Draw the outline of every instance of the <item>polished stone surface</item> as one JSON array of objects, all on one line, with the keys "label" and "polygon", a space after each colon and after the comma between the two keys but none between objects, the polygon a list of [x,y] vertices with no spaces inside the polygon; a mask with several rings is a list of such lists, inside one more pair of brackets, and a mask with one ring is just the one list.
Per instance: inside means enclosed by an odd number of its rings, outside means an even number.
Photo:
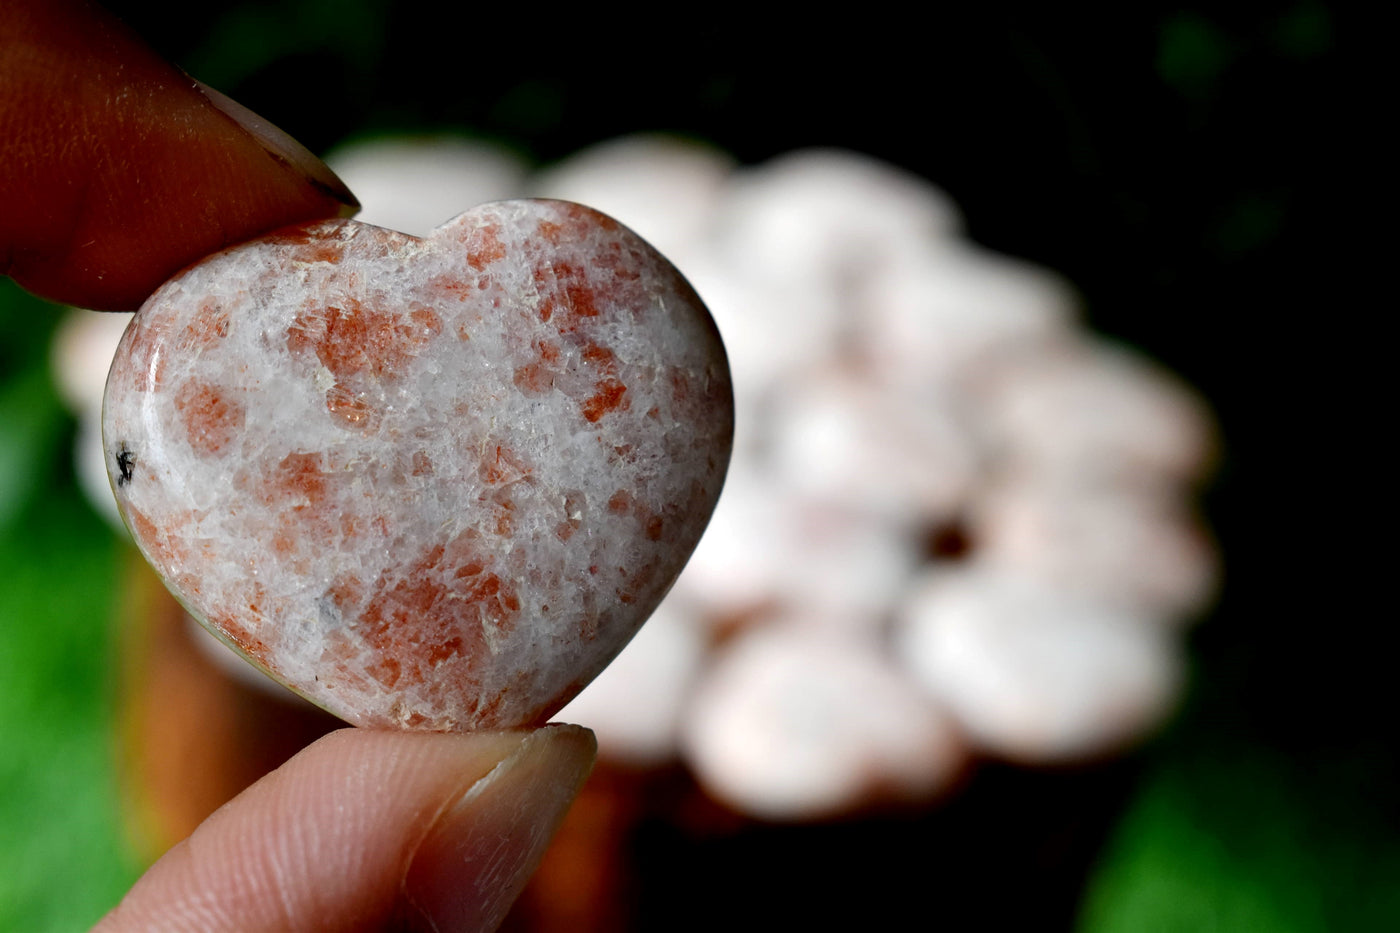
[{"label": "polished stone surface", "polygon": [[104,417],[106,457],[119,507],[139,547],[188,609],[224,640],[296,692],[357,725],[452,730],[513,727],[543,722],[606,665],[658,604],[701,535],[722,485],[733,432],[732,394],[723,346],[704,305],[674,267],[629,230],[597,212],[563,201],[512,201],[478,207],[419,239],[351,221],[332,221],[287,232],[214,256],[161,287],[124,336],[108,380]]}]

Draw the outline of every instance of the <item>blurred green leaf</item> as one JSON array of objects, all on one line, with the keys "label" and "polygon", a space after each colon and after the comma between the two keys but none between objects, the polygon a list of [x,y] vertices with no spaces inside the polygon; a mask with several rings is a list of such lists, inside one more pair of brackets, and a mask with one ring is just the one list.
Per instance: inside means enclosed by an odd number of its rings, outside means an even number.
[{"label": "blurred green leaf", "polygon": [[1229,40],[1221,29],[1199,14],[1183,12],[1172,16],[1161,27],[1156,64],[1158,76],[1166,83],[1184,95],[1196,98],[1208,96],[1214,89],[1233,56]]},{"label": "blurred green leaf", "polygon": [[1210,245],[1219,254],[1230,256],[1266,248],[1277,240],[1285,222],[1286,208],[1286,196],[1250,193],[1241,195],[1232,203],[1225,206],[1209,234]]},{"label": "blurred green leaf", "polygon": [[1296,59],[1310,59],[1319,57],[1329,51],[1332,45],[1332,21],[1330,13],[1324,5],[1314,2],[1302,2],[1296,4],[1279,17],[1272,32],[1273,42],[1281,53]]},{"label": "blurred green leaf", "polygon": [[383,27],[386,5],[382,0],[282,0],[278,2],[254,2],[230,5],[204,39],[183,64],[195,76],[217,88],[232,87],[290,57],[324,52],[348,61],[371,63],[380,57],[385,37]]},{"label": "blurred green leaf", "polygon": [[48,370],[48,348],[58,316],[51,306],[22,292],[8,280],[0,279],[0,356],[0,531],[8,527],[49,477],[48,468],[54,461],[56,446],[71,422],[55,391]]},{"label": "blurred green leaf", "polygon": [[65,433],[69,419],[54,391],[48,373],[41,367],[32,367],[17,377],[0,384],[0,529],[7,528],[48,478],[48,467],[54,460],[56,444]]},{"label": "blurred green leaf", "polygon": [[0,767],[0,929],[21,931],[76,930],[90,926],[119,899],[138,871],[122,840],[113,750],[112,632],[115,550],[112,535],[80,500],[54,495],[0,537],[0,565],[5,569],[0,595]]},{"label": "blurred green leaf", "polygon": [[1100,868],[1087,891],[1080,933],[1186,933],[1250,931],[1254,933],[1330,933],[1400,928],[1400,848],[1385,815],[1368,811],[1365,801],[1377,799],[1366,787],[1373,760],[1360,753],[1302,769],[1296,760],[1256,744],[1238,744],[1183,735],[1150,776],[1110,841]]},{"label": "blurred green leaf", "polygon": [[122,841],[113,762],[111,632],[115,554],[112,534],[78,496],[61,446],[72,427],[48,373],[48,349],[59,315],[56,308],[23,292],[9,280],[0,279],[0,569],[0,841],[0,930],[42,931],[86,929],[114,904],[137,873]]}]

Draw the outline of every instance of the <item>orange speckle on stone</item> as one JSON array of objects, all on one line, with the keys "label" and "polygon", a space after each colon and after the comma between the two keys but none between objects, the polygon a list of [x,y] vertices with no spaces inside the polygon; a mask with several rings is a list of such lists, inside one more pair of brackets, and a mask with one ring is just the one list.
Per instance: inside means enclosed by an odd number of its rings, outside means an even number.
[{"label": "orange speckle on stone", "polygon": [[369,309],[356,299],[347,297],[336,305],[312,304],[300,313],[286,331],[287,348],[294,356],[312,352],[338,381],[360,376],[389,381],[399,376],[403,368],[441,329],[441,320],[429,309],[419,309],[406,315]]},{"label": "orange speckle on stone", "polygon": [[478,474],[482,482],[488,485],[494,485],[502,482],[511,474],[510,455],[509,450],[500,445],[491,445],[483,455],[478,466]]},{"label": "orange speckle on stone", "polygon": [[500,239],[498,226],[488,224],[471,230],[466,239],[466,256],[468,265],[479,272],[487,266],[505,258],[506,254],[505,246]]},{"label": "orange speckle on stone", "polygon": [[338,264],[344,257],[345,250],[342,244],[332,242],[318,241],[296,251],[293,258],[297,261],[311,263],[333,263]]},{"label": "orange speckle on stone", "polygon": [[616,373],[616,356],[610,349],[590,341],[584,347],[581,354],[583,361],[587,364],[598,366],[602,368],[604,372]]},{"label": "orange speckle on stone", "polygon": [[583,205],[573,202],[568,202],[563,205],[564,212],[572,222],[585,232],[591,228],[598,228],[608,232],[615,232],[621,229],[621,224],[610,216]]},{"label": "orange speckle on stone", "polygon": [[581,528],[584,509],[584,499],[580,493],[571,492],[564,495],[562,512],[564,520],[555,526],[555,534],[562,542],[567,542]]},{"label": "orange speckle on stone", "polygon": [[231,324],[229,310],[211,301],[204,304],[201,308],[200,315],[187,325],[176,342],[176,347],[181,354],[186,356],[196,354],[210,348],[228,335]]},{"label": "orange speckle on stone", "polygon": [[560,349],[557,344],[546,340],[536,340],[533,347],[537,355],[537,360],[515,368],[512,381],[524,394],[531,396],[540,396],[552,391],[556,378],[559,374],[556,365],[560,357]]},{"label": "orange speckle on stone", "polygon": [[540,296],[540,315],[542,321],[549,322],[557,315],[561,318],[554,323],[562,335],[578,330],[580,319],[597,317],[600,313],[599,302],[606,297],[598,292],[588,270],[575,264],[563,261],[546,261],[535,268],[533,276],[537,292]]},{"label": "orange speckle on stone", "polygon": [[613,241],[603,250],[592,257],[592,262],[596,267],[604,269],[617,279],[627,282],[637,282],[641,277],[637,267],[645,265],[647,261],[643,255],[635,249],[630,249],[624,252],[621,242]]},{"label": "orange speckle on stone", "polygon": [[596,422],[605,414],[618,409],[626,410],[629,405],[625,398],[626,387],[617,377],[617,360],[612,350],[590,341],[582,347],[581,355],[584,365],[595,369],[601,377],[594,384],[594,394],[580,403],[583,416],[591,423]]},{"label": "orange speckle on stone", "polygon": [[386,688],[391,689],[397,685],[402,673],[402,667],[399,661],[393,657],[380,656],[374,663],[367,664],[365,669],[368,674]]},{"label": "orange speckle on stone", "polygon": [[548,368],[540,363],[535,362],[516,367],[513,374],[513,383],[520,391],[529,396],[542,396],[553,390],[555,374]]},{"label": "orange speckle on stone", "polygon": [[607,505],[608,511],[615,514],[627,514],[633,504],[633,498],[626,490],[618,489],[609,499]]},{"label": "orange speckle on stone", "polygon": [[515,505],[513,500],[506,498],[496,503],[496,514],[495,533],[502,537],[509,537],[513,534]]},{"label": "orange speckle on stone", "polygon": [[158,566],[177,566],[185,562],[188,551],[182,539],[177,536],[177,530],[159,527],[131,503],[127,503],[126,514],[128,522],[134,537],[152,557]]},{"label": "orange speckle on stone", "polygon": [[427,289],[441,296],[448,296],[452,299],[459,300],[470,300],[474,297],[472,293],[476,290],[476,282],[472,280],[465,280],[456,276],[443,274],[435,276],[427,280]]},{"label": "orange speckle on stone", "polygon": [[576,315],[580,317],[596,317],[601,312],[597,306],[597,296],[593,289],[584,281],[569,282],[565,289],[569,309]]},{"label": "orange speckle on stone", "polygon": [[149,319],[138,318],[130,326],[126,337],[128,365],[132,375],[133,389],[142,392],[156,390],[163,387],[167,353],[161,352],[166,342],[165,328]]},{"label": "orange speckle on stone", "polygon": [[442,332],[442,321],[440,317],[434,310],[425,307],[415,309],[410,312],[409,316],[413,323],[419,327],[424,334],[435,336]]},{"label": "orange speckle on stone", "polygon": [[353,574],[342,574],[335,579],[325,593],[340,612],[349,612],[363,597],[363,586],[359,577]]},{"label": "orange speckle on stone", "polygon": [[645,535],[649,541],[658,541],[661,539],[663,528],[663,519],[659,516],[654,516],[646,522],[645,529]]},{"label": "orange speckle on stone", "polygon": [[411,471],[413,476],[419,476],[432,475],[434,472],[432,461],[426,452],[422,450],[418,450],[413,453]]},{"label": "orange speckle on stone", "polygon": [[630,403],[625,399],[626,386],[614,378],[610,378],[595,383],[595,394],[584,401],[581,406],[583,416],[591,423],[599,421],[605,414],[617,410],[626,410]]},{"label": "orange speckle on stone", "polygon": [[442,664],[466,664],[451,675],[465,677],[486,657],[485,626],[504,634],[513,629],[521,604],[514,587],[489,569],[489,559],[476,550],[479,536],[469,533],[424,550],[418,558],[383,571],[361,617],[364,642],[380,656],[401,662],[396,682],[400,687],[437,681],[431,669]]},{"label": "orange speckle on stone", "polygon": [[313,226],[307,225],[301,227],[285,229],[268,237],[272,242],[289,248],[289,257],[293,262],[310,263],[324,262],[337,263],[343,259],[346,247],[343,241],[327,238]]},{"label": "orange speckle on stone", "polygon": [[440,644],[435,645],[430,648],[427,657],[429,663],[435,665],[452,657],[461,657],[465,651],[463,639],[459,637],[453,637]]},{"label": "orange speckle on stone", "polygon": [[[504,689],[495,695],[482,706],[480,708],[479,715],[484,718],[492,718],[496,717],[501,706],[509,694],[509,689]],[[544,723],[532,723],[532,725],[541,725]]]},{"label": "orange speckle on stone", "polygon": [[202,586],[199,578],[193,574],[187,572],[178,574],[174,577],[174,584],[182,592],[193,598],[198,598],[202,592]]},{"label": "orange speckle on stone", "polygon": [[219,454],[243,428],[246,416],[245,408],[236,401],[228,398],[218,387],[204,381],[191,378],[182,383],[175,396],[175,406],[180,415],[190,447],[202,456],[214,456]]},{"label": "orange speckle on stone", "polygon": [[330,263],[337,264],[344,258],[345,248],[342,243],[321,240],[310,244],[306,247],[297,251],[293,256],[296,261],[312,263]]},{"label": "orange speckle on stone", "polygon": [[[531,463],[518,455],[509,447],[499,444],[493,444],[487,446],[478,465],[479,478],[487,485],[500,485],[505,486],[528,479],[534,471]],[[498,502],[504,495],[501,490],[494,494]]]},{"label": "orange speckle on stone", "polygon": [[686,372],[678,367],[672,367],[671,372],[672,397],[678,408],[691,396],[690,378]]},{"label": "orange speckle on stone", "polygon": [[278,556],[285,559],[295,552],[297,541],[296,536],[289,531],[284,529],[277,532],[272,538],[272,551]]},{"label": "orange speckle on stone", "polygon": [[268,236],[267,240],[271,243],[281,246],[296,246],[314,243],[322,241],[322,235],[317,231],[313,229],[314,225],[305,224],[282,229]]},{"label": "orange speckle on stone", "polygon": [[289,454],[281,460],[268,478],[267,490],[276,494],[275,500],[270,494],[267,498],[268,503],[289,504],[295,509],[320,506],[326,495],[326,477],[322,469],[323,457],[322,453],[308,453],[302,452]]},{"label": "orange speckle on stone", "polygon": [[594,385],[595,392],[581,404],[582,413],[589,422],[597,422],[604,414],[616,410],[626,410],[630,404],[625,398],[626,387],[617,377],[617,360],[612,350],[589,341],[582,349],[582,358],[585,365],[595,367],[602,376]]},{"label": "orange speckle on stone", "polygon": [[327,632],[324,649],[321,657],[322,663],[327,663],[337,668],[342,675],[348,673],[344,667],[345,663],[351,660],[357,654],[357,647],[342,629],[332,629]]},{"label": "orange speckle on stone", "polygon": [[211,619],[212,624],[220,631],[225,634],[234,645],[247,656],[266,666],[268,665],[270,652],[266,643],[255,635],[245,621],[235,614],[225,613]]},{"label": "orange speckle on stone", "polygon": [[334,419],[345,427],[354,428],[367,433],[371,432],[378,426],[378,412],[370,403],[363,393],[357,393],[341,383],[337,383],[326,391],[326,409]]},{"label": "orange speckle on stone", "polygon": [[619,574],[624,577],[631,577],[627,581],[625,587],[620,588],[615,591],[619,601],[625,604],[631,604],[650,591],[656,577],[657,565],[651,562],[645,562],[634,573],[629,575],[627,568],[618,567]]}]

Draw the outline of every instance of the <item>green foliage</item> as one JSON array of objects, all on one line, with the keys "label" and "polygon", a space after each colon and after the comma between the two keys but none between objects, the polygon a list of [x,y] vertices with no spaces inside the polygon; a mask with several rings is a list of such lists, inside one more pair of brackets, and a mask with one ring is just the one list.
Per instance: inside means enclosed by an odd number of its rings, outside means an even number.
[{"label": "green foliage", "polygon": [[69,464],[70,421],[57,398],[47,371],[48,345],[58,315],[55,310],[0,279],[0,821],[0,931],[81,930],[96,921],[134,880],[136,870],[122,843],[113,764],[111,623],[115,593],[113,536],[76,493]]},{"label": "green foliage", "polygon": [[1211,93],[1230,62],[1233,54],[1229,41],[1220,28],[1204,17],[1193,13],[1179,13],[1168,19],[1161,29],[1156,65],[1157,72],[1161,79],[1184,95],[1192,97],[1202,97]]},{"label": "green foliage", "polygon": [[44,480],[67,420],[48,377],[46,352],[57,317],[52,308],[19,290],[9,279],[0,278],[0,531],[13,522]]},{"label": "green foliage", "polygon": [[1360,750],[1300,768],[1297,761],[1255,744],[1229,742],[1198,728],[1167,747],[1116,831],[1086,898],[1080,933],[1327,933],[1395,929],[1400,921],[1400,843],[1390,830],[1392,814],[1374,812],[1375,788],[1367,789],[1376,757]]},{"label": "green foliage", "polygon": [[111,619],[114,613],[114,537],[76,496],[51,495],[0,537],[0,565],[6,569],[0,591],[0,817],[0,929],[33,931],[82,929],[96,921],[136,877],[135,867],[122,842],[114,771]]}]

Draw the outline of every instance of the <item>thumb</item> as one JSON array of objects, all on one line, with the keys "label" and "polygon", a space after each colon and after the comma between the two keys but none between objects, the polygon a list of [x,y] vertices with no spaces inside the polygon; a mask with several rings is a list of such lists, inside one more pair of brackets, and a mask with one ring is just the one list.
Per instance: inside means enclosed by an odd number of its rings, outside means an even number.
[{"label": "thumb", "polygon": [[590,770],[597,746],[591,732],[578,726],[552,725],[535,731],[457,735],[343,730],[324,737],[225,806],[155,864],[96,929],[102,933],[175,929],[246,931],[344,931],[392,929],[487,931],[496,929],[525,883]]}]

